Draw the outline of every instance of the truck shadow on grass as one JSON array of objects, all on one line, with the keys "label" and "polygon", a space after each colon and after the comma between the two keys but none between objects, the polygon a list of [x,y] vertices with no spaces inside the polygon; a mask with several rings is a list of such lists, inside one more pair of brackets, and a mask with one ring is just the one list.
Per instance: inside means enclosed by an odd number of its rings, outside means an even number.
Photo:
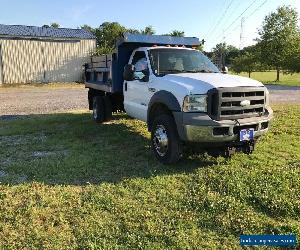
[{"label": "truck shadow on grass", "polygon": [[200,167],[207,167],[215,164],[217,159],[204,155],[185,156],[178,164],[166,166],[161,164],[155,159],[150,146],[150,135],[146,128],[146,124],[122,114],[115,115],[112,121],[102,124],[96,124],[92,121],[89,113],[64,113],[60,114],[34,115],[9,117],[0,120],[0,179],[1,183],[15,184],[35,181],[50,184],[68,184],[73,185],[98,184],[104,182],[110,182],[114,183],[131,178],[148,178],[159,175],[179,174],[191,172]]}]

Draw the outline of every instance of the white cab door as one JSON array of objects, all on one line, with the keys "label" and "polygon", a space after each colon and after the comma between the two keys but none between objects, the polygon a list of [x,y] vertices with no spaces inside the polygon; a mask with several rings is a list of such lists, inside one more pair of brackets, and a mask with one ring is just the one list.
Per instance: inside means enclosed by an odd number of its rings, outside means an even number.
[{"label": "white cab door", "polygon": [[[127,114],[132,117],[136,118],[143,121],[147,121],[147,111],[149,102],[154,92],[149,91],[149,69],[148,59],[144,51],[136,51],[130,61],[135,67],[134,77],[134,81],[125,81],[124,86],[124,106]],[[147,73],[144,72],[148,72],[148,77]]]}]

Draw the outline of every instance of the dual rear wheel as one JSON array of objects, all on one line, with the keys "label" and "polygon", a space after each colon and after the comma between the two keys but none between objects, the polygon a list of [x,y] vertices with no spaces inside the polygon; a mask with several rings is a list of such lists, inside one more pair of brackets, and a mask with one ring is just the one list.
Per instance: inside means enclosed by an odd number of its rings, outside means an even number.
[{"label": "dual rear wheel", "polygon": [[100,123],[105,122],[103,121],[108,121],[112,119],[112,104],[110,98],[107,96],[94,96],[93,99],[93,118],[95,122]]}]

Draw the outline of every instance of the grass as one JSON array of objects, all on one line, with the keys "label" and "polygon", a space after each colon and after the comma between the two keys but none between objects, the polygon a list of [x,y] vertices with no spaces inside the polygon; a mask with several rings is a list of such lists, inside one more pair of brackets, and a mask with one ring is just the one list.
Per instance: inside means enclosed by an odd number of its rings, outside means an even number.
[{"label": "grass", "polygon": [[253,155],[236,154],[229,161],[221,157],[214,158],[206,154],[188,156],[175,166],[163,166],[155,160],[149,148],[149,134],[144,123],[118,114],[115,120],[107,124],[97,125],[93,123],[88,113],[73,113],[31,116],[18,119],[0,120],[0,249],[73,249],[138,249],[239,249],[239,234],[293,234],[300,235],[300,141],[299,128],[300,106],[275,106],[275,117],[272,129],[258,144]]},{"label": "grass", "polygon": [[[262,82],[266,84],[277,84],[291,86],[300,86],[300,73],[288,74],[283,74],[281,71],[280,76],[280,81],[278,82],[274,81],[276,80],[276,71],[267,71],[265,72],[255,72],[251,73],[251,78]],[[242,76],[248,77],[248,73],[242,72],[244,73],[238,74]]]}]

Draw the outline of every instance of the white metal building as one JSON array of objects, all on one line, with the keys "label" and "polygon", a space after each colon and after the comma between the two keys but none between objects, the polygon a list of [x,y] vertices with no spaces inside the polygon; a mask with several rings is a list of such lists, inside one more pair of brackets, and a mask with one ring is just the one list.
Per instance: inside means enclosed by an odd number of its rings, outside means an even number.
[{"label": "white metal building", "polygon": [[82,67],[84,63],[88,62],[90,55],[96,47],[96,41],[94,36],[88,31],[80,29],[52,28],[16,25],[0,25],[0,84],[19,83],[61,82],[78,82],[82,81]]}]

